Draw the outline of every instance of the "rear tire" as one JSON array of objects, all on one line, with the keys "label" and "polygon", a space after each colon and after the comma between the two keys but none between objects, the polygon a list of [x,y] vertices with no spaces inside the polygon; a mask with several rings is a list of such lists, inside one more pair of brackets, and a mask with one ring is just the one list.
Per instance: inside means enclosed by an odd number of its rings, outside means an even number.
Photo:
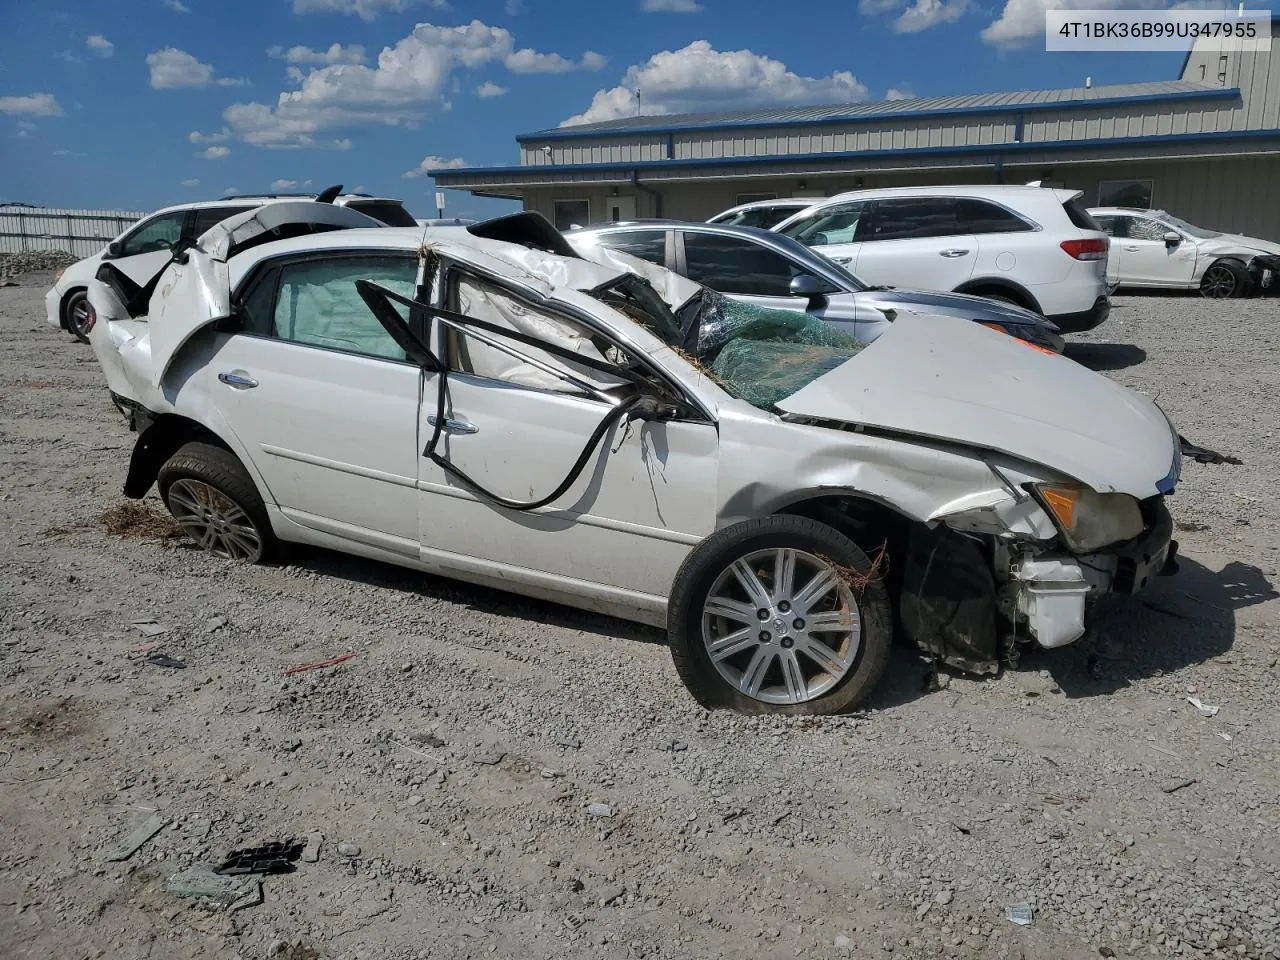
[{"label": "rear tire", "polygon": [[1200,284],[1200,292],[1203,297],[1214,299],[1237,298],[1246,296],[1252,288],[1252,277],[1242,263],[1232,260],[1218,260],[1206,269]]},{"label": "rear tire", "polygon": [[781,515],[741,523],[712,534],[690,553],[675,577],[668,610],[669,645],[677,672],[697,702],[708,708],[731,708],[742,712],[822,715],[846,712],[861,704],[876,686],[886,668],[892,639],[892,614],[887,591],[875,563],[850,539],[831,526],[800,516]]},{"label": "rear tire", "polygon": [[199,441],[186,443],[161,467],[156,480],[160,494],[170,512],[184,532],[204,550],[220,557],[252,563],[267,563],[279,554],[280,545],[272,530],[264,503],[252,479],[239,460],[225,448]]},{"label": "rear tire", "polygon": [[69,295],[64,302],[63,311],[66,329],[79,340],[85,343],[89,343],[89,334],[96,320],[92,307],[89,302],[86,290],[77,290]]}]

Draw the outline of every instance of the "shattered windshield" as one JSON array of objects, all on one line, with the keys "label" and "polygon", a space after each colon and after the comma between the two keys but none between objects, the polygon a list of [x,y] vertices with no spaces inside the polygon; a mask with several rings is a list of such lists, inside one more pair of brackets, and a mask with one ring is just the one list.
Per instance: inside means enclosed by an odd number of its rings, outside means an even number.
[{"label": "shattered windshield", "polygon": [[1219,237],[1222,233],[1193,225],[1162,210],[1158,215],[1164,222],[1198,239],[1209,239]]},{"label": "shattered windshield", "polygon": [[683,355],[730,394],[763,409],[772,409],[775,404],[858,354],[866,345],[805,312],[778,309],[733,299],[704,287],[674,314],[644,278],[627,274],[591,294],[641,324]]}]

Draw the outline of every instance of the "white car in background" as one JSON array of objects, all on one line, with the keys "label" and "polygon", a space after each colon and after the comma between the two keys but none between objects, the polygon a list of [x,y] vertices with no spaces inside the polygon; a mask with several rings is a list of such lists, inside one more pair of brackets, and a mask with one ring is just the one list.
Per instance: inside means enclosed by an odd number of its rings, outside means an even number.
[{"label": "white car in background", "polygon": [[1066,358],[1037,351],[975,323],[904,313],[871,345],[863,345],[812,316],[719,298],[708,312],[702,286],[646,261],[600,247],[585,259],[541,216],[527,212],[467,227],[359,229],[368,218],[327,205],[300,203],[264,207],[215,226],[167,267],[140,321],[131,319],[106,264],[89,294],[101,318],[90,337],[113,391],[127,399],[138,434],[124,493],[139,499],[154,486],[183,529],[204,549],[223,558],[266,561],[286,542],[310,544],[667,628],[676,671],[700,703],[754,712],[835,713],[862,703],[884,673],[895,625],[936,659],[990,673],[1023,642],[1059,647],[1082,636],[1087,604],[1104,593],[1132,593],[1174,566],[1173,522],[1164,502],[1180,476],[1180,437],[1156,404]]},{"label": "white car in background", "polygon": [[175,244],[199,237],[220,221],[246,212],[266,203],[322,197],[338,206],[348,206],[391,226],[413,226],[416,222],[399,200],[356,194],[340,194],[341,187],[332,187],[320,194],[287,195],[273,194],[239,196],[165,207],[140,220],[96,254],[72,265],[59,273],[52,288],[46,294],[47,323],[66,330],[86,343],[94,320],[87,297],[87,287],[102,261],[110,262],[139,286],[143,286],[168,262]]},{"label": "white car in background", "polygon": [[1039,313],[1065,333],[1088,331],[1103,322],[1109,313],[1107,266],[1108,239],[1080,202],[1081,191],[1023,186],[967,185],[860,190],[838,195],[810,207],[775,226],[774,231],[791,236],[841,264],[871,284],[966,293],[1011,302]]},{"label": "white car in background", "polygon": [[1134,288],[1198,290],[1206,298],[1244,297],[1254,290],[1271,286],[1280,270],[1280,243],[1215,231],[1193,225],[1162,210],[1118,207],[1091,208],[1089,213],[1112,239],[1111,270],[1121,287]]},{"label": "white car in background", "polygon": [[728,209],[708,219],[707,223],[729,226],[744,226],[770,229],[789,217],[811,206],[816,202],[814,198],[776,198],[745,203]]}]

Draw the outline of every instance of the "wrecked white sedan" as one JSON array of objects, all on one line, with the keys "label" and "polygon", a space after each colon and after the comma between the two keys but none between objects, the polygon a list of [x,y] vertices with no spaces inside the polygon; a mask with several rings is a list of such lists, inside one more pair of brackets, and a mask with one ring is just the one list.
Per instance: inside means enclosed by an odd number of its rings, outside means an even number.
[{"label": "wrecked white sedan", "polygon": [[351,213],[299,202],[229,220],[176,254],[149,296],[103,271],[90,292],[97,319],[91,336],[116,400],[139,432],[124,491],[137,499],[155,486],[183,530],[220,557],[266,561],[286,542],[316,545],[665,627],[678,673],[700,703],[752,711],[831,713],[858,705],[881,678],[895,628],[942,662],[990,673],[1023,642],[1056,647],[1081,637],[1090,600],[1106,592],[1132,592],[1173,567],[1172,521],[1163,501],[1179,478],[1180,438],[1155,404],[1076,364],[977,325],[906,314],[870,346],[800,314],[731,301],[662,269],[617,253],[586,261],[540,216],[525,213],[468,227],[359,229]]}]

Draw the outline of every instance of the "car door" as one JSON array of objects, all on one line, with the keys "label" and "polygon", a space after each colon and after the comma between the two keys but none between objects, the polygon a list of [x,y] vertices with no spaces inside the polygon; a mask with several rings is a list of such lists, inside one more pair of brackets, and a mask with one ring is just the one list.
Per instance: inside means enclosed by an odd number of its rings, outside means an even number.
[{"label": "car door", "polygon": [[419,370],[391,338],[356,292],[355,280],[369,279],[412,297],[419,263],[413,254],[343,252],[271,261],[249,279],[227,330],[219,333],[208,369],[208,390],[266,485],[268,494],[288,518],[308,528],[416,558],[419,550],[417,491]]},{"label": "car door", "polygon": [[972,276],[978,253],[977,239],[965,229],[958,201],[954,198],[912,196],[876,200],[869,218],[860,223],[856,236],[860,241],[856,260],[851,267],[862,279],[872,284],[946,291],[954,290]]},{"label": "car door", "polygon": [[860,246],[858,233],[863,216],[871,210],[871,201],[858,200],[835,203],[819,208],[804,219],[793,221],[778,231],[792,237],[832,260],[852,269],[857,259]]},{"label": "car door", "polygon": [[[580,476],[557,500],[535,510],[514,510],[496,503],[488,494],[524,503],[546,497],[566,478],[601,421],[631,388],[624,379],[579,366],[532,346],[436,320],[436,352],[449,368],[446,420],[438,453],[450,464],[450,470],[424,456],[420,465],[422,560],[429,566],[474,579],[536,586],[549,598],[597,595],[634,610],[658,611],[689,548],[715,528],[718,451],[717,427],[706,416],[615,425],[592,451]],[[559,346],[598,362],[609,356],[612,341],[555,309],[522,297],[480,275],[453,269],[445,282],[445,303],[455,312]],[[421,436],[431,437],[437,420],[436,397],[429,387],[421,412]]]},{"label": "car door", "polygon": [[173,245],[184,236],[191,221],[192,211],[188,209],[159,214],[141,222],[123,237],[113,243],[103,257],[140,286],[144,285],[170,261]]},{"label": "car door", "polygon": [[1180,235],[1180,240],[1177,244],[1166,241],[1166,234],[1179,232],[1153,218],[1132,215],[1116,219],[1125,221],[1125,236],[1112,242],[1118,244],[1120,274],[1127,281],[1149,286],[1191,286],[1194,271],[1196,251],[1194,242]]},{"label": "car door", "polygon": [[737,299],[779,309],[806,312],[843,328],[851,335],[858,336],[856,306],[852,297],[837,295],[812,310],[808,298],[794,296],[789,290],[794,277],[809,274],[802,267],[777,251],[747,238],[687,229],[676,231],[678,272],[698,283]]}]

